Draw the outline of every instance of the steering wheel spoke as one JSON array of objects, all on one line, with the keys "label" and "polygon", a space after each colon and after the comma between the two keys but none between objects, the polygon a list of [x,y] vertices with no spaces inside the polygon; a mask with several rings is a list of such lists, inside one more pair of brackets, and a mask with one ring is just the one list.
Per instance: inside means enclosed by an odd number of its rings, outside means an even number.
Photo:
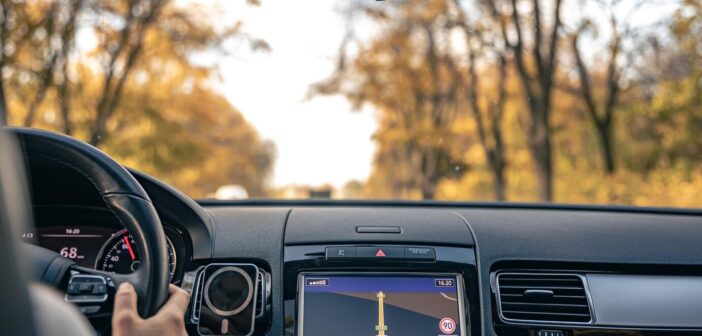
[{"label": "steering wheel spoke", "polygon": [[79,310],[89,318],[94,317],[103,316],[111,313],[113,308],[114,296],[120,284],[125,282],[134,283],[137,279],[137,274],[115,274],[83,267],[75,266],[69,272],[68,279],[63,290],[65,294],[64,299],[68,302],[72,303],[78,306]]}]

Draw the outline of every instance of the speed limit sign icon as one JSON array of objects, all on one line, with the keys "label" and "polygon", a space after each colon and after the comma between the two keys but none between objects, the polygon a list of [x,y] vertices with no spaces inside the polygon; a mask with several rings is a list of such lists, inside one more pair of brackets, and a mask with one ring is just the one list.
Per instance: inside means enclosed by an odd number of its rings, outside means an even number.
[{"label": "speed limit sign icon", "polygon": [[450,318],[444,318],[440,321],[439,325],[441,332],[445,334],[449,334],[453,333],[456,329],[456,324],[454,320]]}]

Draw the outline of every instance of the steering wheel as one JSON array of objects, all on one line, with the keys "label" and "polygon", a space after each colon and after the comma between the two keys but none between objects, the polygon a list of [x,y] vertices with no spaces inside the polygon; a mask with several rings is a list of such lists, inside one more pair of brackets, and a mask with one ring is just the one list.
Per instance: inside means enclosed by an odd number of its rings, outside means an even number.
[{"label": "steering wheel", "polygon": [[169,285],[166,240],[162,225],[154,206],[143,188],[126,169],[97,148],[70,137],[52,132],[25,128],[8,128],[17,138],[29,163],[37,163],[48,164],[73,170],[89,180],[99,193],[107,207],[134,238],[135,246],[140,258],[140,267],[132,274],[117,274],[99,271],[78,266],[72,261],[53,251],[32,245],[25,246],[31,262],[31,270],[41,281],[57,287],[66,293],[65,299],[78,305],[85,314],[108,313],[112,310],[112,300],[117,287],[123,282],[128,282],[133,285],[138,296],[138,309],[141,316],[145,318],[153,316],[167,298]]}]

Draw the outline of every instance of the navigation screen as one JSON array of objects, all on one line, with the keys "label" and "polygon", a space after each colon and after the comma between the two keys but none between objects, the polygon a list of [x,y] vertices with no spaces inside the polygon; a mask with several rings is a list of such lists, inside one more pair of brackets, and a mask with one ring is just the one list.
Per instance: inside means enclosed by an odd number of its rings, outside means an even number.
[{"label": "navigation screen", "polygon": [[419,336],[463,335],[461,314],[462,292],[459,286],[459,279],[456,275],[442,276],[416,275],[325,275],[304,275],[301,279],[300,290],[299,335],[310,336],[332,335],[345,336]]}]

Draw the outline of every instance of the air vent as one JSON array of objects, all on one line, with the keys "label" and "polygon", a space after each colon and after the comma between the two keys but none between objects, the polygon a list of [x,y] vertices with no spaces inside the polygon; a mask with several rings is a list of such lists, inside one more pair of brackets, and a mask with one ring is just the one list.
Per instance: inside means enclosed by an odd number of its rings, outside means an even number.
[{"label": "air vent", "polygon": [[271,284],[271,274],[265,271],[259,269],[259,272],[257,278],[257,283],[258,293],[256,307],[256,320],[264,317],[270,313],[270,306]]},{"label": "air vent", "polygon": [[256,318],[260,318],[265,310],[265,282],[263,272],[259,270],[257,278],[257,283],[258,293],[256,305],[256,310],[255,314]]},{"label": "air vent", "polygon": [[202,301],[202,292],[204,284],[202,280],[203,274],[202,270],[203,269],[199,270],[194,283],[194,293],[191,297],[195,300],[193,304],[191,319],[192,323],[196,324],[199,320]]},{"label": "air vent", "polygon": [[582,276],[574,274],[549,274],[527,273],[499,273],[497,279],[498,303],[501,316],[505,321],[518,322],[582,323],[586,324],[592,321],[589,303]]}]

